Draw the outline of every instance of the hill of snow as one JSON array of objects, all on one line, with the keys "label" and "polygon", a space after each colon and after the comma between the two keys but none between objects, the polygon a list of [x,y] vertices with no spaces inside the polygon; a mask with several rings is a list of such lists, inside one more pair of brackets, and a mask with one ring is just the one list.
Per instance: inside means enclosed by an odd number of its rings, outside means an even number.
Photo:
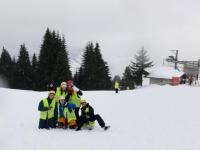
[{"label": "hill of snow", "polygon": [[51,150],[55,149],[64,150],[91,150],[89,149],[98,150],[200,150],[200,93],[200,87],[190,87],[185,85],[176,87],[168,86],[152,86],[130,91],[122,91],[118,94],[115,94],[114,91],[90,91],[84,92],[84,98],[87,99],[94,108],[96,113],[98,113],[102,116],[106,123],[111,125],[111,129],[107,131],[102,130],[97,124],[93,131],[83,130],[79,132],[68,130],[54,129],[52,130],[38,130],[39,113],[37,109],[39,101],[47,95],[47,92],[37,92],[0,88],[0,144],[0,150],[20,150],[24,149],[31,150]]}]

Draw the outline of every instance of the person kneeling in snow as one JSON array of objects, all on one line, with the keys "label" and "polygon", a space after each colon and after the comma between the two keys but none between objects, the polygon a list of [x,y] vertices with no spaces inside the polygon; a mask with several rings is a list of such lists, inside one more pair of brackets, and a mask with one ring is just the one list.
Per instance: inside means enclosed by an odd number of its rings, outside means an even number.
[{"label": "person kneeling in snow", "polygon": [[57,113],[57,104],[54,98],[55,94],[55,91],[49,91],[48,96],[49,97],[42,99],[44,100],[41,100],[39,104],[38,109],[40,112],[40,118],[39,125],[39,129],[42,129],[46,128],[44,129],[54,128],[56,127]]},{"label": "person kneeling in snow", "polygon": [[82,106],[81,110],[81,114],[80,119],[78,123],[78,128],[75,130],[77,131],[81,130],[81,127],[85,124],[91,125],[90,126],[89,130],[90,128],[90,130],[93,129],[94,125],[94,121],[97,120],[97,121],[102,128],[104,128],[104,130],[106,130],[111,126],[105,126],[105,122],[103,120],[100,115],[96,114],[95,116],[94,113],[94,109],[84,100],[82,100],[81,105]]},{"label": "person kneeling in snow", "polygon": [[58,128],[62,128],[65,129],[69,127],[71,129],[75,129],[77,125],[76,123],[76,119],[75,110],[76,106],[77,105],[73,104],[68,103],[68,105],[65,100],[65,97],[61,96],[59,100],[58,107],[58,117],[57,126]]},{"label": "person kneeling in snow", "polygon": [[59,98],[58,109],[58,114],[57,127],[60,128],[65,128],[63,129],[67,128],[66,112],[66,103],[65,98],[66,97],[62,96]]}]

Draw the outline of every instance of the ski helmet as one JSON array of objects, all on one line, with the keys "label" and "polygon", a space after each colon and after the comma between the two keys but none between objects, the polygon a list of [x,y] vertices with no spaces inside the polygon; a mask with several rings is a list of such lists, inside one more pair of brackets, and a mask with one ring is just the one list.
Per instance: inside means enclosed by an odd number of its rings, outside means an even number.
[{"label": "ski helmet", "polygon": [[52,91],[49,91],[48,95],[53,94],[55,95],[55,91],[51,90]]},{"label": "ski helmet", "polygon": [[80,104],[81,103],[82,104],[87,103],[86,100],[81,100]]},{"label": "ski helmet", "polygon": [[66,82],[62,82],[61,84],[61,88],[67,87],[67,83]]},{"label": "ski helmet", "polygon": [[67,85],[73,87],[74,85],[74,84],[72,80],[68,80],[70,81],[67,81]]},{"label": "ski helmet", "polygon": [[60,96],[59,100],[65,100],[65,97],[64,96]]}]

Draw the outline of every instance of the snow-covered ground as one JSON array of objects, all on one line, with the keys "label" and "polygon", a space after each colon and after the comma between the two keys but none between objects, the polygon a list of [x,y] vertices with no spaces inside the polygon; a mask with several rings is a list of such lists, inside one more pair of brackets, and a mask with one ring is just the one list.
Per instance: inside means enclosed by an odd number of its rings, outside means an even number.
[{"label": "snow-covered ground", "polygon": [[107,131],[103,131],[97,124],[93,131],[83,130],[79,132],[68,130],[55,129],[50,131],[38,129],[39,113],[37,109],[39,101],[48,94],[45,92],[39,92],[16,90],[0,88],[0,149],[3,150],[26,150],[51,150],[55,149],[64,150],[200,150],[200,87],[190,87],[186,85],[177,87],[167,86],[151,86],[129,91],[122,91],[118,94],[116,94],[112,91],[92,91],[84,92],[84,98],[89,101],[91,105],[95,108],[95,112],[101,114],[106,123],[111,125],[111,129]]}]

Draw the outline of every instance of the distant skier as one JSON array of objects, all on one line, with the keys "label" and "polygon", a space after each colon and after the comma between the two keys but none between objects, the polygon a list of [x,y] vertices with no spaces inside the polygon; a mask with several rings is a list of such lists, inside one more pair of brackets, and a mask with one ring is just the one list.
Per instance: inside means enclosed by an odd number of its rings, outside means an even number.
[{"label": "distant skier", "polygon": [[188,75],[184,74],[181,76],[181,84],[186,84],[187,76]]},{"label": "distant skier", "polygon": [[41,100],[39,104],[38,109],[40,112],[40,118],[39,125],[39,129],[45,129],[54,128],[56,127],[57,113],[57,104],[54,98],[55,94],[55,91],[49,91],[48,96],[49,97],[42,99],[44,100]]},{"label": "distant skier", "polygon": [[193,76],[191,76],[193,75],[189,76],[188,82],[189,80],[189,85],[192,85],[193,81]]},{"label": "distant skier", "polygon": [[115,93],[119,93],[118,92],[120,88],[119,82],[117,81],[115,81],[115,86],[114,84],[115,92]]},{"label": "distant skier", "polygon": [[[105,130],[109,129],[110,127],[111,126],[106,126],[104,121],[99,114],[94,114],[94,109],[84,100],[82,100],[81,105],[82,106],[81,109],[81,114],[80,119],[78,123],[78,128],[75,130],[77,131],[81,130],[81,127],[85,124],[89,124],[89,125],[93,124],[94,125],[94,121],[97,120],[98,124]],[[94,127],[92,126],[90,126],[90,130],[91,129]]]},{"label": "distant skier", "polygon": [[126,90],[130,90],[130,87],[128,86],[127,85]]}]

